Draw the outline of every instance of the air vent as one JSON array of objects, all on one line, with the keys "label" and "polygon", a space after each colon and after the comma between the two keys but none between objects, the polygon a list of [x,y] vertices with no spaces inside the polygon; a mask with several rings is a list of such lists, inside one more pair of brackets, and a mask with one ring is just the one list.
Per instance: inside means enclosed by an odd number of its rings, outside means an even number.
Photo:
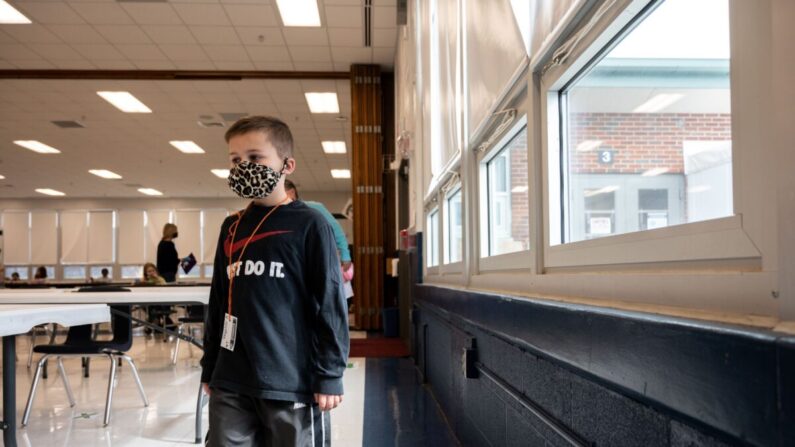
[{"label": "air vent", "polygon": [[231,112],[222,112],[218,114],[222,117],[223,121],[236,121],[249,115],[247,114],[249,113]]},{"label": "air vent", "polygon": [[407,25],[407,0],[397,0],[397,6],[396,23],[398,26],[403,25]]},{"label": "air vent", "polygon": [[200,127],[205,128],[211,128],[218,127],[222,128],[224,127],[224,123],[217,121],[204,121],[200,120],[196,122]]},{"label": "air vent", "polygon": [[61,128],[84,128],[85,126],[80,123],[76,121],[51,121],[53,124]]},{"label": "air vent", "polygon": [[364,47],[372,47],[372,0],[365,0],[364,9]]}]

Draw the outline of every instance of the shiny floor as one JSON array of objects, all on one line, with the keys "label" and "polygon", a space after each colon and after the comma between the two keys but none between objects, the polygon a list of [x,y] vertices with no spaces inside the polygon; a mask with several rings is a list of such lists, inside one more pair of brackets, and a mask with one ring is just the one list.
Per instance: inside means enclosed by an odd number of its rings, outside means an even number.
[{"label": "shiny floor", "polygon": [[[141,336],[136,338],[131,353],[138,368],[151,405],[144,407],[129,369],[126,365],[119,369],[110,426],[102,427],[102,421],[109,369],[107,359],[92,359],[91,377],[83,379],[79,359],[65,359],[64,364],[75,395],[76,405],[70,409],[63,384],[55,368],[50,368],[49,378],[40,383],[28,426],[17,430],[19,446],[181,446],[194,445],[195,406],[200,374],[199,360],[202,352],[182,344],[177,364],[170,364],[175,343]],[[351,358],[344,378],[346,393],[344,403],[332,412],[332,446],[458,446],[431,395],[415,381],[410,359],[375,359]],[[17,415],[21,419],[38,355],[34,355],[33,368],[27,369],[29,337],[20,335],[17,339]],[[202,427],[207,431],[207,410],[205,406]],[[363,337],[365,333],[351,333],[355,337]]]}]

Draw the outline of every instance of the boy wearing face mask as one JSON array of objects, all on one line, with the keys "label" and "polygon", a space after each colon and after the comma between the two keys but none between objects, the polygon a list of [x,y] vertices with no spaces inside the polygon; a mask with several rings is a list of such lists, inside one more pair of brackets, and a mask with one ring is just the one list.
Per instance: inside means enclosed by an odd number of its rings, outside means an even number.
[{"label": "boy wearing face mask", "polygon": [[293,142],[289,126],[272,117],[253,116],[238,120],[226,133],[230,164],[229,186],[238,195],[252,200],[247,207],[224,221],[219,238],[205,332],[201,382],[210,396],[210,425],[208,446],[330,446],[329,411],[339,405],[343,397],[342,376],[347,363],[348,343],[347,312],[332,229],[321,214],[299,201],[291,201],[284,189],[285,176],[294,173]]}]

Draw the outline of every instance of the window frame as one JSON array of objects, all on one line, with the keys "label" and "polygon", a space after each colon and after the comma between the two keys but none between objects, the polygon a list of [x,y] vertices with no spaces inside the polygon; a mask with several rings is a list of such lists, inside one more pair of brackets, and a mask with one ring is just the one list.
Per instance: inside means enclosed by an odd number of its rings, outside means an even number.
[{"label": "window frame", "polygon": [[[552,67],[540,76],[541,144],[542,171],[544,226],[544,252],[543,261],[545,270],[565,269],[643,263],[681,263],[709,261],[741,261],[755,266],[762,255],[743,228],[742,209],[735,186],[733,202],[734,214],[726,217],[575,242],[561,243],[566,217],[571,213],[561,213],[562,206],[568,206],[564,197],[566,176],[562,174],[567,170],[561,144],[562,117],[565,112],[565,105],[561,100],[562,92],[589,67],[647,17],[662,0],[624,0],[621,5],[606,12],[591,30],[582,36],[578,46],[572,52],[565,63]],[[732,123],[733,185],[742,184],[741,170],[737,166],[741,161],[742,148],[735,139],[736,125],[735,110],[741,109],[737,105],[736,84],[732,83],[731,101],[732,107]],[[735,32],[730,31],[731,48],[730,79],[734,79],[737,63],[735,58],[737,38]],[[734,2],[729,0],[730,11]]]},{"label": "window frame", "polygon": [[[436,204],[437,200],[433,199],[433,206],[426,207],[425,220],[425,235],[424,239],[425,251],[425,257],[424,264],[427,275],[438,275],[440,270],[440,262],[442,246],[441,229],[441,218],[442,209]],[[435,263],[431,265],[431,253],[435,251]],[[434,244],[433,240],[435,236],[437,239],[436,245],[436,250],[432,250]],[[434,216],[436,219],[435,225],[432,224]]]},{"label": "window frame", "polygon": [[[466,252],[466,219],[463,183],[458,180],[454,180],[444,189],[443,198],[442,228],[443,262],[439,263],[442,267],[442,274],[459,273],[463,272],[464,261],[467,255]],[[450,201],[455,194],[460,194],[462,235],[461,252],[461,259],[454,262],[450,262],[450,218],[451,214],[450,209]]]}]

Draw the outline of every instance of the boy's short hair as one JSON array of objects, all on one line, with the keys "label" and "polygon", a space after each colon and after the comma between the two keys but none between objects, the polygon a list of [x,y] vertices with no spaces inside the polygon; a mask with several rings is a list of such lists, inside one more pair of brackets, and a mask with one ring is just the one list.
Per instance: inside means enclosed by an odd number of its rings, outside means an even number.
[{"label": "boy's short hair", "polygon": [[250,116],[239,119],[225,132],[225,139],[227,143],[233,137],[255,131],[259,131],[265,133],[271,143],[276,149],[280,157],[285,158],[292,158],[293,154],[293,139],[292,134],[288,125],[278,118],[266,116]]}]

